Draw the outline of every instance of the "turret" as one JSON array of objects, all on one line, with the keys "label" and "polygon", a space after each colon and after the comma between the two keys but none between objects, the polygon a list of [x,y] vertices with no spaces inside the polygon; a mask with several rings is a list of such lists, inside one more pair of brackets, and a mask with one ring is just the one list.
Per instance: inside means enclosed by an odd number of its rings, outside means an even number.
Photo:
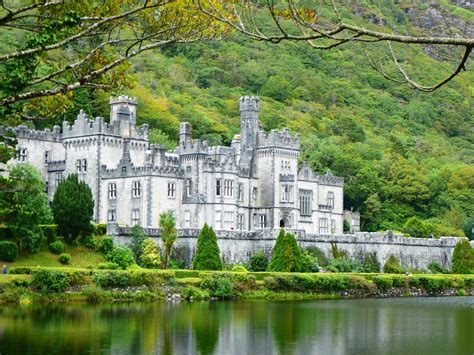
[{"label": "turret", "polygon": [[182,148],[183,147],[187,144],[185,143],[191,141],[191,132],[192,128],[190,123],[186,122],[182,122],[181,124],[180,122],[179,137],[179,144]]},{"label": "turret", "polygon": [[256,144],[257,133],[259,129],[259,100],[258,96],[242,96],[240,99],[240,108],[241,130],[240,138],[241,158],[240,165],[248,167]]},{"label": "turret", "polygon": [[133,124],[137,123],[136,122],[136,113],[137,99],[126,96],[120,96],[116,98],[111,97],[109,101],[110,107],[110,123],[117,121],[128,121]]}]

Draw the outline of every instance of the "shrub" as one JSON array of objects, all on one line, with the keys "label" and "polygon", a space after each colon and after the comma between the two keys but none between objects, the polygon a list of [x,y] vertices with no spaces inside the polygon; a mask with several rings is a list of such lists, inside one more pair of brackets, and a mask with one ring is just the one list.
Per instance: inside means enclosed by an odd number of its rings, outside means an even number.
[{"label": "shrub", "polygon": [[200,287],[209,290],[210,296],[214,297],[223,298],[231,298],[233,295],[233,285],[231,281],[227,277],[223,276],[224,277],[212,275],[211,276],[207,276],[200,282]]},{"label": "shrub", "polygon": [[363,260],[362,271],[368,273],[377,273],[381,271],[381,266],[379,260],[378,262],[377,253],[375,252],[368,252],[364,254]]},{"label": "shrub", "polygon": [[389,259],[388,259],[384,265],[383,270],[384,273],[404,273],[404,269],[403,268],[400,264],[398,260],[394,255],[390,255]]},{"label": "shrub", "polygon": [[101,270],[104,269],[115,270],[119,268],[119,265],[117,263],[113,262],[102,262],[104,263],[99,263],[97,266],[97,268]]},{"label": "shrub", "polygon": [[105,223],[100,223],[95,225],[95,231],[96,235],[101,236],[105,235],[107,231],[107,224]]},{"label": "shrub", "polygon": [[240,265],[235,265],[234,267],[233,265],[232,271],[235,272],[248,272],[247,268],[244,267],[246,266]]},{"label": "shrub", "polygon": [[265,252],[260,251],[255,253],[250,257],[248,264],[248,269],[253,272],[266,271],[268,267],[268,260],[264,253]]},{"label": "shrub", "polygon": [[0,241],[0,260],[3,261],[13,262],[17,257],[18,255],[18,247],[16,243],[9,241]]},{"label": "shrub", "polygon": [[379,275],[381,276],[375,276],[373,279],[373,280],[377,287],[378,288],[382,290],[386,290],[392,287],[393,285],[393,280],[391,277],[383,276]]},{"label": "shrub", "polygon": [[316,247],[309,247],[305,249],[305,251],[315,257],[317,261],[318,265],[324,267],[328,265],[329,261],[328,257],[325,254],[320,248]]},{"label": "shrub", "polygon": [[474,273],[474,250],[467,239],[459,241],[456,245],[454,249],[452,260],[452,272],[460,274],[467,274]]},{"label": "shrub", "polygon": [[61,264],[69,264],[71,259],[71,258],[70,254],[66,253],[62,253],[61,255],[60,253],[58,260],[59,260]]},{"label": "shrub", "polygon": [[31,281],[32,286],[39,290],[43,292],[49,292],[53,293],[58,292],[62,292],[69,286],[69,282],[68,277],[64,271],[50,270],[38,270],[33,273],[32,283]]},{"label": "shrub", "polygon": [[49,244],[49,250],[53,253],[58,255],[64,252],[64,243],[58,240]]},{"label": "shrub", "polygon": [[182,289],[180,293],[182,297],[188,300],[201,300],[208,299],[209,297],[209,293],[205,290],[203,290],[194,286],[188,285]]},{"label": "shrub", "polygon": [[256,279],[254,275],[251,275],[247,273],[241,273],[237,274],[233,274],[232,277],[231,277],[234,289],[239,292],[242,292],[256,288]]},{"label": "shrub", "polygon": [[199,278],[200,276],[200,271],[198,270],[175,270],[174,273],[176,278]]},{"label": "shrub", "polygon": [[93,250],[96,248],[97,244],[95,239],[93,235],[87,235],[82,237],[82,244],[87,248]]},{"label": "shrub", "polygon": [[153,239],[147,239],[143,241],[142,246],[143,253],[140,257],[140,262],[143,267],[150,268],[159,268],[161,262],[161,258],[156,244]]},{"label": "shrub", "polygon": [[302,265],[301,272],[319,272],[319,268],[317,263],[317,259],[312,255],[306,251],[302,253]]},{"label": "shrub", "polygon": [[339,249],[336,243],[331,243],[331,251],[333,258],[337,259],[338,258],[348,258],[348,254],[346,250],[342,249]]},{"label": "shrub", "polygon": [[47,243],[49,244],[55,241],[57,237],[57,225],[53,224],[49,225],[40,225],[39,227],[42,229],[44,237],[46,237]]},{"label": "shrub", "polygon": [[223,266],[222,261],[220,257],[220,251],[217,242],[217,238],[215,233],[212,228],[205,223],[199,234],[197,244],[196,252],[193,258],[193,269],[198,270],[222,270]]},{"label": "shrub", "polygon": [[96,272],[93,276],[93,283],[101,287],[127,287],[131,285],[131,278],[132,280],[131,274],[127,272],[113,271],[109,271],[105,272]]},{"label": "shrub", "polygon": [[360,264],[357,260],[353,260],[346,258],[337,258],[335,259],[331,259],[328,266],[327,265],[327,270],[335,272],[357,272],[361,270],[361,266]]},{"label": "shrub", "polygon": [[101,301],[104,297],[104,291],[100,286],[96,285],[92,284],[94,285],[89,285],[83,288],[81,292],[82,295],[86,297],[86,301],[90,303],[97,303]]},{"label": "shrub", "polygon": [[287,233],[282,229],[281,229],[272,252],[271,260],[268,267],[269,271],[286,272],[298,272],[303,270],[303,256],[300,248],[297,244],[296,240],[293,234]]},{"label": "shrub", "polygon": [[142,245],[145,240],[147,237],[143,228],[139,225],[135,225],[132,227],[131,236],[131,241],[128,246],[129,246],[132,251],[133,255],[134,255],[135,261],[139,262],[141,256],[143,252],[143,247]]},{"label": "shrub", "polygon": [[432,261],[428,266],[428,270],[432,271],[431,272],[436,274],[437,273],[446,274],[449,272],[447,268],[443,267],[440,263],[436,261]]},{"label": "shrub", "polygon": [[13,267],[9,269],[8,274],[32,274],[32,268],[30,267]]},{"label": "shrub", "polygon": [[22,298],[27,294],[28,294],[28,289],[25,287],[19,287],[12,284],[4,286],[3,291],[1,295],[2,302],[7,303],[14,304],[18,304],[20,303]]},{"label": "shrub", "polygon": [[421,284],[428,292],[433,293],[441,290],[447,287],[449,287],[449,282],[448,280],[443,278],[427,277],[420,277],[419,279]]},{"label": "shrub", "polygon": [[113,249],[114,248],[114,244],[113,237],[111,236],[104,236],[99,240],[97,249],[102,253],[105,255],[109,254]]},{"label": "shrub", "polygon": [[114,246],[111,252],[107,254],[107,260],[115,263],[118,264],[120,268],[125,269],[129,266],[134,262],[133,254],[129,247],[123,246]]}]

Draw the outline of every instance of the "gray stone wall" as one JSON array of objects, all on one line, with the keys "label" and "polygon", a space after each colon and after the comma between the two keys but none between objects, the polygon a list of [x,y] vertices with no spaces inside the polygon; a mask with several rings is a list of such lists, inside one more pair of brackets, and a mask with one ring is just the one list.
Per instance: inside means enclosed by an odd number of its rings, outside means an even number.
[{"label": "gray stone wall", "polygon": [[[350,257],[357,257],[358,253],[375,252],[382,266],[391,255],[395,255],[405,267],[413,267],[419,269],[426,269],[430,262],[435,261],[450,269],[453,251],[457,242],[464,238],[450,237],[443,237],[436,239],[407,238],[401,235],[394,235],[390,233],[360,233],[340,235],[309,235],[301,231],[294,231],[297,236],[297,241],[302,248],[317,247],[323,250],[327,256],[331,256],[331,245],[336,244],[339,249],[346,250]],[[278,231],[261,230],[249,232],[229,231],[216,231],[218,238],[218,244],[224,261],[231,264],[247,262],[250,255],[257,251],[263,251],[269,258],[277,236]],[[180,229],[178,238],[175,247],[186,261],[187,266],[191,265],[191,261],[195,251],[199,229]],[[130,228],[109,229],[109,233],[115,234],[115,241],[120,244],[127,244],[130,240]],[[158,229],[148,229],[147,233],[153,237],[161,247]],[[474,246],[474,240],[470,244]]]}]

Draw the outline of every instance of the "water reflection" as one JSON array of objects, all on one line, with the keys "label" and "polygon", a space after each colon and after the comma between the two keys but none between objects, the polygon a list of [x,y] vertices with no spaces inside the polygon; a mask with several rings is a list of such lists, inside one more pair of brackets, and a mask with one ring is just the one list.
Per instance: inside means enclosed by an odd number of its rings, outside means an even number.
[{"label": "water reflection", "polygon": [[444,354],[472,354],[474,350],[474,297],[469,297],[450,298],[318,301],[282,302],[202,302],[175,304],[118,304],[93,306],[89,305],[60,305],[13,307],[1,307],[0,312],[0,354],[60,354],[64,353],[163,354],[345,354],[417,353]]}]

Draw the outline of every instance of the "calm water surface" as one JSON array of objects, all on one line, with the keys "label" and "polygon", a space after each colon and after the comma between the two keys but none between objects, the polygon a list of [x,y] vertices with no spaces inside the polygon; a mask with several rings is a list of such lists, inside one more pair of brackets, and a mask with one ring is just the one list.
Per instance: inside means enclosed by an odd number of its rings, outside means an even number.
[{"label": "calm water surface", "polygon": [[270,302],[261,301],[247,302],[201,302],[174,304],[127,304],[105,305],[57,305],[17,307],[1,307],[0,312],[0,354],[198,354],[411,354],[474,354],[474,297],[450,298],[371,299],[324,301]]}]

